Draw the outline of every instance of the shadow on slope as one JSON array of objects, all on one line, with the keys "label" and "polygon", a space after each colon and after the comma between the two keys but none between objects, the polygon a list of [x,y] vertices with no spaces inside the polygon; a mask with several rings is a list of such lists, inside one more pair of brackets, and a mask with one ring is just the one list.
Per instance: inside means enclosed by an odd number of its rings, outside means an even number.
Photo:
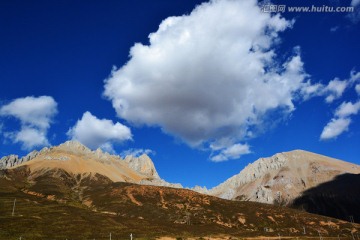
[{"label": "shadow on slope", "polygon": [[346,173],[336,177],[331,181],[323,183],[313,188],[304,191],[302,195],[294,200],[291,206],[295,208],[302,209],[308,212],[317,214],[355,222],[360,224],[360,174],[352,174]]}]

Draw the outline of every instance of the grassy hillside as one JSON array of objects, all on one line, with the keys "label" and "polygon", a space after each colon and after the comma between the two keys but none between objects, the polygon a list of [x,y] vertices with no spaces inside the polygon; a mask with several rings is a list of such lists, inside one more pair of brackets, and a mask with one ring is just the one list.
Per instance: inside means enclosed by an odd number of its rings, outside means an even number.
[{"label": "grassy hillside", "polygon": [[[67,239],[109,239],[110,232],[113,239],[128,239],[131,232],[136,239],[153,239],[163,236],[170,236],[174,238],[187,238],[191,237],[204,238],[219,236],[237,238],[262,236],[285,237],[319,237],[319,231],[322,236],[341,236],[345,239],[351,237],[351,232],[356,235],[360,230],[360,226],[339,220],[306,213],[297,210],[252,202],[236,202],[200,194],[189,190],[111,182],[108,178],[98,175],[81,175],[73,176],[61,170],[55,170],[30,175],[26,168],[19,168],[11,170],[5,170],[0,173],[0,239]],[[16,205],[14,215],[12,216],[14,199],[16,199]]]}]

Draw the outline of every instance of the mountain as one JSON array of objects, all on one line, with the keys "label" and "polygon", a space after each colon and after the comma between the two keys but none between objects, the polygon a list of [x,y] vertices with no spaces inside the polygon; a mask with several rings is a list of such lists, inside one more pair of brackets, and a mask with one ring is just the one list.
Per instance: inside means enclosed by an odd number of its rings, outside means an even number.
[{"label": "mountain", "polygon": [[[360,166],[336,159],[313,153],[301,150],[280,153],[268,158],[261,158],[245,167],[240,173],[230,178],[223,183],[209,190],[198,188],[197,191],[226,199],[235,200],[252,201],[279,205],[283,205],[299,207],[301,205],[303,209],[307,210],[305,202],[309,202],[320,190],[324,191],[322,184],[330,183],[339,176],[346,174],[360,174]],[[339,197],[355,199],[360,203],[360,193],[357,186],[360,186],[359,178],[352,186],[351,181],[342,184],[337,183],[337,190],[332,191],[332,195],[340,194]],[[341,214],[324,214],[332,211],[328,210],[317,211],[312,210],[313,213],[323,214],[348,220],[349,214],[345,211]],[[342,205],[351,204],[344,199],[341,205],[339,200],[337,205],[339,209],[346,207]],[[312,203],[317,204],[318,208],[326,208],[326,206],[320,203]],[[347,195],[345,196],[344,191],[339,191],[347,185]],[[356,189],[357,193],[352,196],[351,193]],[[327,184],[326,186],[331,186],[331,184]],[[297,200],[293,206],[295,199]],[[360,204],[356,205],[360,208]],[[331,187],[326,188],[331,190]]]},{"label": "mountain", "polygon": [[346,173],[360,173],[360,166],[350,163],[321,155],[301,150],[296,150],[288,152],[280,153],[268,158],[261,158],[245,167],[240,173],[230,178],[223,183],[207,191],[203,190],[209,194],[226,199],[239,200],[246,200],[274,204],[285,204],[289,203],[308,189],[315,187],[322,183],[332,180],[336,176]]},{"label": "mountain", "polygon": [[[192,237],[203,238],[211,236],[220,239],[265,236],[269,237],[290,236],[294,238],[309,236],[339,236],[347,238],[360,232],[360,225],[332,218],[315,215],[294,209],[249,201],[232,201],[182,188],[181,185],[168,183],[160,178],[152,161],[146,154],[139,157],[128,156],[123,159],[118,156],[105,153],[100,150],[92,151],[78,142],[69,141],[57,146],[34,151],[22,158],[12,155],[0,159],[0,239],[109,239],[109,233],[115,239],[127,239],[131,233],[137,238],[150,239],[167,236],[178,239]],[[316,169],[316,181],[325,179],[319,171],[342,167],[343,171],[358,170],[355,166],[309,153],[299,152],[279,154],[271,159],[263,159],[245,168],[241,181],[234,177],[229,182],[239,182],[238,187],[257,181],[266,184],[264,189],[277,189],[281,191],[282,184],[289,184],[290,170],[297,166],[299,178],[309,168],[298,154],[316,157],[317,162],[309,164]],[[223,185],[208,192],[222,197],[226,196],[238,199],[238,190],[233,184]],[[317,185],[304,176],[303,180],[306,186]],[[263,175],[268,175],[268,181],[264,181]],[[208,191],[199,187],[199,191]],[[276,179],[283,179],[279,183]],[[290,182],[295,186],[295,182]]]},{"label": "mountain", "polygon": [[6,156],[0,159],[0,169],[9,169],[24,166],[30,171],[31,176],[38,176],[43,175],[47,172],[55,169],[60,170],[64,170],[67,174],[86,176],[93,176],[97,174],[104,176],[115,182],[124,182],[149,184],[163,186],[182,187],[181,185],[168,183],[160,178],[152,161],[146,154],[136,157],[130,155],[122,159],[118,156],[105,153],[100,149],[93,151],[76,141],[68,141],[52,148],[44,148],[40,151],[33,151],[21,159],[16,155]]},{"label": "mountain", "polygon": [[[344,239],[350,239],[352,235],[360,233],[360,225],[331,218],[311,214],[294,209],[261,203],[232,201],[198,193],[187,189],[142,185],[126,182],[114,182],[110,178],[98,173],[84,174],[80,172],[76,173],[69,173],[66,168],[41,169],[41,174],[34,174],[30,164],[22,164],[8,169],[0,170],[0,239],[109,239],[111,233],[112,239],[129,239],[130,233],[137,239],[158,239],[163,236],[169,239],[183,239],[187,238],[198,239],[210,238],[217,239],[228,239],[265,236],[275,238],[287,237],[298,238],[325,236],[340,237]],[[75,156],[67,155],[70,159]]]},{"label": "mountain", "polygon": [[[125,239],[132,233],[136,238],[153,239],[160,237],[185,238],[192,237],[203,238],[211,236],[220,239],[266,236],[270,237],[289,236],[295,238],[322,236],[340,236],[347,239],[360,232],[360,225],[332,218],[307,213],[302,209],[335,217],[339,216],[329,214],[328,208],[333,204],[338,208],[345,209],[346,214],[358,214],[351,208],[358,209],[358,194],[347,195],[346,192],[356,189],[349,182],[356,184],[359,166],[323,156],[303,151],[295,151],[278,154],[270,158],[263,158],[249,165],[242,171],[222,184],[210,190],[199,188],[193,189],[207,194],[203,194],[189,189],[183,189],[181,185],[168,183],[160,178],[152,161],[146,154],[139,157],[127,156],[123,159],[118,156],[105,153],[100,150],[92,151],[78,142],[69,141],[57,146],[34,151],[22,158],[12,155],[0,159],[0,239],[84,239],[108,239],[111,232],[114,239]],[[292,203],[295,209],[265,203]],[[348,184],[348,188],[342,188],[343,184]],[[343,206],[351,202],[350,208]],[[345,195],[336,195],[342,191]],[[342,175],[344,172],[352,175]],[[357,215],[352,218],[357,219]]]}]

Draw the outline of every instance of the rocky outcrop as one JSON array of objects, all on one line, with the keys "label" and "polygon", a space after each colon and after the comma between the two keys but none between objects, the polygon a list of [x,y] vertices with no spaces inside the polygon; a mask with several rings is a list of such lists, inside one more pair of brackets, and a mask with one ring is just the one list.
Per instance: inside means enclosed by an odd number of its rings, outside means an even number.
[{"label": "rocky outcrop", "polygon": [[137,172],[142,174],[148,177],[143,179],[138,183],[144,185],[162,186],[176,188],[183,188],[182,184],[176,183],[170,183],[160,178],[152,161],[148,155],[144,154],[138,157],[134,157],[133,155],[129,155],[125,157],[124,161],[128,164],[129,167]]},{"label": "rocky outcrop", "polygon": [[92,152],[91,150],[79,142],[78,141],[70,140],[71,141],[67,141],[64,143],[59,145],[59,146],[53,148],[64,150],[68,152],[76,153],[87,154],[91,154]]},{"label": "rocky outcrop", "polygon": [[18,164],[19,160],[19,157],[16,155],[8,155],[10,156],[5,156],[0,159],[0,169],[4,169],[9,168],[13,166]]},{"label": "rocky outcrop", "polygon": [[208,194],[209,192],[207,188],[206,187],[202,187],[197,185],[195,186],[191,189],[191,190],[204,194]]},{"label": "rocky outcrop", "polygon": [[145,179],[141,180],[139,184],[144,185],[160,186],[164,187],[179,188],[183,188],[183,186],[179,183],[171,183],[167,182],[164,180],[160,178],[156,179],[150,179],[152,180]]},{"label": "rocky outcrop", "polygon": [[138,157],[135,157],[131,155],[125,157],[125,161],[131,169],[135,170],[135,171],[151,178],[157,179],[161,179],[160,178],[155,168],[154,164],[150,158],[145,154],[142,155]]},{"label": "rocky outcrop", "polygon": [[18,157],[18,155],[13,155],[5,156],[0,159],[0,169],[5,169],[13,167],[23,163],[31,160],[35,158],[40,152],[34,150],[27,155],[21,158]]}]

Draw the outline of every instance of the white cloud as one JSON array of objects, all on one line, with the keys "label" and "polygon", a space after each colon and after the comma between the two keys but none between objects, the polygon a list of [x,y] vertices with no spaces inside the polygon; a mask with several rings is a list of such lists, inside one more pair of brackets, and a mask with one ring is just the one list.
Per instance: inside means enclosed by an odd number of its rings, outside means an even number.
[{"label": "white cloud", "polygon": [[101,148],[107,151],[113,152],[113,143],[126,141],[132,139],[131,130],[126,126],[118,122],[114,123],[110,120],[106,119],[99,119],[93,115],[89,112],[85,112],[82,117],[73,127],[68,130],[67,135],[71,138],[80,142],[88,147],[92,149]]},{"label": "white cloud", "polygon": [[[324,128],[319,139],[324,140],[335,138],[344,132],[347,131],[351,122],[350,116],[358,114],[360,107],[360,100],[358,100],[354,103],[350,102],[343,102],[336,110],[333,117],[330,121]],[[350,77],[344,80],[340,80],[337,78],[329,82],[329,84],[325,87],[323,86],[321,91],[319,95],[327,95],[326,102],[330,103],[334,100],[341,97],[346,89],[351,87],[355,84],[360,81],[360,72],[353,71],[350,72]],[[356,92],[359,94],[360,90],[359,83],[355,87]]]},{"label": "white cloud", "polygon": [[354,11],[348,14],[347,17],[347,18],[355,24],[357,24],[360,20],[360,0],[352,0],[351,2],[351,6],[354,7]]},{"label": "white cloud", "polygon": [[335,113],[335,117],[331,119],[331,120],[324,128],[321,134],[320,139],[322,140],[326,140],[330,139],[335,138],[344,132],[347,131],[351,122],[350,116],[358,114],[358,113],[360,109],[360,100],[355,103],[347,102],[343,102],[337,109]]},{"label": "white cloud", "polygon": [[302,93],[303,94],[305,99],[307,99],[316,96],[324,96],[327,103],[332,103],[333,101],[342,97],[346,89],[351,87],[355,84],[360,81],[360,72],[355,72],[357,71],[352,70],[348,79],[341,80],[338,78],[336,78],[332,80],[326,85],[320,84],[321,83],[311,84],[310,81],[309,81],[303,84]]},{"label": "white cloud", "polygon": [[0,108],[0,116],[7,117],[14,117],[20,121],[21,129],[18,131],[5,132],[4,135],[7,138],[11,140],[15,143],[21,143],[23,149],[31,149],[38,146],[43,146],[50,145],[46,136],[51,123],[53,118],[57,113],[57,103],[52,97],[48,96],[42,96],[38,97],[28,96],[29,97],[20,98],[16,99],[5,105]]},{"label": "white cloud", "polygon": [[234,145],[221,149],[218,153],[211,157],[211,160],[215,162],[219,162],[226,161],[230,159],[235,159],[239,158],[243,155],[251,153],[249,145],[245,144],[236,143]]},{"label": "white cloud", "polygon": [[124,151],[120,154],[123,158],[127,156],[131,155],[135,157],[138,157],[144,154],[148,155],[152,154],[156,154],[155,153],[153,150],[149,149],[138,149],[132,148]]},{"label": "white cloud", "polygon": [[0,111],[0,115],[7,116],[11,116],[16,118],[20,120],[22,124],[31,126],[43,129],[49,128],[51,122],[53,117],[57,112],[57,104],[53,98],[49,96],[44,96],[36,97],[28,96],[30,97],[20,98],[16,99],[6,105],[1,107]]},{"label": "white cloud", "polygon": [[313,84],[309,81],[308,81],[304,83],[301,89],[301,94],[304,100],[307,100],[311,98],[316,96],[320,96],[324,94],[323,91],[324,87],[325,89],[324,85],[319,83]]},{"label": "white cloud", "polygon": [[332,32],[336,32],[339,28],[339,26],[333,26],[335,27],[331,27],[330,30]]},{"label": "white cloud", "polygon": [[271,15],[261,11],[255,0],[239,1],[224,0],[219,2],[215,0],[200,5],[188,15],[167,18],[160,25],[157,31],[149,35],[150,45],[136,44],[130,49],[130,61],[118,70],[113,70],[110,77],[106,80],[104,94],[112,103],[119,117],[135,124],[161,127],[164,131],[180,138],[192,146],[197,146],[211,144],[225,138],[229,143],[226,148],[244,139],[250,129],[262,125],[263,118],[267,113],[281,109],[283,113],[293,111],[295,97],[300,90],[307,75],[303,69],[303,63],[299,55],[299,49],[295,48],[294,54],[285,62],[279,62],[273,47],[280,42],[279,33],[292,26],[293,22],[287,21],[278,15]]},{"label": "white cloud", "polygon": [[24,149],[31,149],[37,146],[48,146],[49,144],[48,140],[46,136],[46,132],[42,131],[40,131],[37,129],[29,127],[25,127],[20,130],[21,131],[14,133],[16,134],[10,134],[9,137],[16,143],[21,143]]},{"label": "white cloud", "polygon": [[351,121],[349,118],[339,118],[337,119],[333,118],[324,128],[321,134],[320,139],[322,140],[326,140],[330,139],[335,138],[344,132],[348,130],[348,127]]},{"label": "white cloud", "polygon": [[343,102],[337,110],[336,109],[335,116],[342,118],[345,118],[351,115],[354,115],[358,113],[360,109],[360,101],[358,101],[354,104],[350,102]]},{"label": "white cloud", "polygon": [[351,2],[351,6],[358,7],[356,6],[360,5],[360,0],[352,0]]},{"label": "white cloud", "polygon": [[211,158],[212,161],[217,162],[225,161],[231,159],[235,159],[240,158],[241,155],[243,155],[251,153],[249,145],[245,144],[235,144],[233,145],[228,147],[221,150],[220,152],[213,156]]},{"label": "white cloud", "polygon": [[360,95],[360,84],[357,84],[355,87],[355,89],[358,95]]},{"label": "white cloud", "polygon": [[346,80],[340,80],[336,78],[336,79],[330,81],[327,86],[323,89],[324,94],[328,95],[327,96],[324,100],[328,103],[330,103],[339,98],[340,98],[348,85],[348,81]]},{"label": "white cloud", "polygon": [[350,83],[355,83],[360,81],[360,72],[355,72],[357,71],[353,70],[350,72],[350,77],[349,79]]}]

